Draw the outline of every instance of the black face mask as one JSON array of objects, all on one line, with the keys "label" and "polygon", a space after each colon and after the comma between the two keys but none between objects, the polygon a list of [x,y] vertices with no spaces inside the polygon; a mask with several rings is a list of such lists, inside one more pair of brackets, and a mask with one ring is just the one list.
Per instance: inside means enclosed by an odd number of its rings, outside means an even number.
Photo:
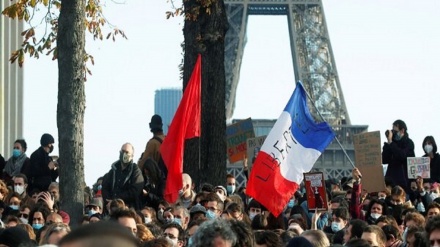
[{"label": "black face mask", "polygon": [[49,148],[49,153],[52,153],[54,149],[54,147],[52,144]]}]

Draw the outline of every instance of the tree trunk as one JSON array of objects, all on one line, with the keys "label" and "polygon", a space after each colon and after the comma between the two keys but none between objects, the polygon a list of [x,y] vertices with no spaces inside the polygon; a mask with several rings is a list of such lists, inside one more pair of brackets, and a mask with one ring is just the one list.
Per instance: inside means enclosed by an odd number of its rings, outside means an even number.
[{"label": "tree trunk", "polygon": [[60,156],[59,161],[60,166],[59,171],[61,209],[70,215],[72,225],[78,225],[82,219],[84,199],[83,193],[85,184],[84,179],[84,172],[83,153],[85,98],[85,80],[83,71],[85,52],[85,0],[73,0],[71,1],[61,1],[61,9],[59,17],[59,23],[57,40],[58,54],[58,71],[59,75],[58,90],[57,122],[59,141],[59,152]]},{"label": "tree trunk", "polygon": [[208,13],[204,7],[200,6],[200,2],[195,0],[184,1],[184,8],[186,13],[193,14],[192,10],[199,5],[200,9],[195,20],[186,17],[184,28],[184,38],[185,46],[183,82],[183,88],[185,88],[191,75],[198,54],[202,53],[202,108],[201,137],[186,142],[184,162],[184,171],[190,174],[197,186],[199,186],[203,183],[209,183],[213,185],[224,185],[226,180],[226,152],[225,131],[226,127],[225,106],[225,79],[224,56],[224,40],[228,25],[223,0],[212,1],[212,5],[209,7],[210,13]]}]

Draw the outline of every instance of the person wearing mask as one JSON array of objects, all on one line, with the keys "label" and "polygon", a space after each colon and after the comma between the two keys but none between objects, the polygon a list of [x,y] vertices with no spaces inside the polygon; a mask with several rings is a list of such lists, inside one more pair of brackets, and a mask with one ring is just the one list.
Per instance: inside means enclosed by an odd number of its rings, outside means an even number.
[{"label": "person wearing mask", "polygon": [[96,214],[102,214],[103,212],[103,207],[102,198],[93,198],[91,202],[85,207],[85,211],[89,217]]},{"label": "person wearing mask", "polygon": [[164,231],[163,232],[163,236],[170,242],[171,242],[173,247],[180,247],[184,246],[184,231],[180,225],[177,223],[173,222],[167,224],[163,227]]},{"label": "person wearing mask", "polygon": [[24,139],[18,139],[14,142],[12,155],[8,160],[3,171],[4,172],[3,176],[3,180],[7,183],[11,181],[13,177],[19,174],[25,174],[29,175],[30,164],[31,164],[30,160],[25,153],[27,149],[27,144]]},{"label": "person wearing mask", "polygon": [[32,227],[36,233],[37,232],[45,225],[47,216],[50,214],[50,210],[46,207],[36,207],[38,208],[34,208],[30,213],[29,222],[32,226]]},{"label": "person wearing mask", "polygon": [[236,191],[236,181],[235,176],[231,174],[227,174],[226,180],[226,185],[227,195],[229,196],[235,193]]},{"label": "person wearing mask", "polygon": [[24,204],[28,205],[32,207],[35,203],[33,199],[27,194],[28,182],[28,180],[25,174],[19,174],[13,177],[14,188],[14,192],[18,193],[20,195],[22,203],[21,202],[22,206]]},{"label": "person wearing mask", "polygon": [[440,183],[440,155],[437,151],[437,146],[435,140],[433,136],[426,136],[423,141],[422,146],[423,149],[425,153],[422,157],[429,157],[430,159],[430,175],[431,181],[435,182]]},{"label": "person wearing mask", "polygon": [[121,148],[119,155],[119,160],[114,162],[111,166],[111,170],[104,176],[102,187],[103,201],[109,203],[111,200],[121,198],[128,207],[132,207],[136,210],[140,210],[140,198],[144,184],[144,179],[140,170],[137,165],[133,163],[134,149],[130,143],[125,143]]},{"label": "person wearing mask", "polygon": [[377,220],[383,215],[387,215],[388,213],[388,207],[385,201],[383,200],[373,198],[368,205],[365,217],[366,222],[371,225],[376,223]]},{"label": "person wearing mask", "polygon": [[52,135],[46,133],[41,136],[40,142],[41,146],[35,151],[31,154],[30,159],[31,164],[29,173],[30,175],[30,179],[29,183],[30,189],[36,188],[41,191],[47,191],[49,186],[51,182],[55,182],[58,176],[57,164],[49,155],[53,150],[55,141]]},{"label": "person wearing mask", "polygon": [[224,209],[224,204],[216,193],[212,192],[205,197],[206,203],[205,207],[207,211],[206,214],[206,218],[209,220],[215,219],[220,217],[221,216]]},{"label": "person wearing mask", "polygon": [[255,216],[261,214],[263,210],[263,206],[257,201],[254,199],[253,199],[249,202],[248,207],[248,213],[250,221],[252,222]]},{"label": "person wearing mask", "polygon": [[192,183],[192,179],[189,174],[185,173],[182,174],[182,179],[183,185],[182,189],[179,193],[179,196],[177,201],[176,204],[178,204],[182,205],[186,208],[190,208],[193,203],[196,196],[196,194],[191,188]]},{"label": "person wearing mask", "polygon": [[388,164],[388,167],[385,176],[391,178],[395,184],[400,186],[407,192],[409,192],[408,182],[407,159],[409,157],[415,157],[414,149],[414,145],[413,141],[409,138],[407,126],[403,120],[397,120],[393,122],[392,130],[387,130],[385,134],[386,134],[387,142],[385,142],[383,146],[382,157],[382,164]]}]

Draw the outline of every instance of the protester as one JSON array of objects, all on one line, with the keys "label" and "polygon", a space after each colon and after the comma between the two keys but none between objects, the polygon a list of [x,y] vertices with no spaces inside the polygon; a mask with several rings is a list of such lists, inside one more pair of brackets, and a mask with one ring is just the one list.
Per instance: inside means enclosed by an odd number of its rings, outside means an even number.
[{"label": "protester", "polygon": [[30,159],[31,164],[30,168],[29,177],[29,182],[31,189],[35,188],[41,191],[47,191],[50,183],[55,181],[58,176],[58,165],[49,155],[53,150],[55,141],[52,135],[46,133],[42,135],[40,142],[41,146],[35,151],[31,154]]},{"label": "protester", "polygon": [[401,187],[406,191],[409,191],[409,187],[407,167],[407,157],[415,157],[414,148],[414,143],[409,137],[408,133],[408,129],[405,122],[401,120],[395,120],[392,126],[392,129],[387,131],[386,133],[387,142],[385,142],[383,146],[382,157],[382,164],[388,164],[388,167],[385,176],[391,178],[395,184]]},{"label": "protester", "polygon": [[27,151],[27,142],[23,139],[17,139],[14,143],[12,156],[9,158],[5,165],[3,172],[3,178],[6,183],[9,183],[12,179],[14,177],[19,174],[24,174],[29,175],[31,163],[25,152]]},{"label": "protester", "polygon": [[160,116],[156,114],[152,116],[151,121],[149,124],[150,130],[153,134],[153,137],[147,142],[145,150],[142,154],[140,159],[139,159],[138,163],[140,170],[142,170],[146,160],[150,158],[156,162],[158,165],[161,158],[160,149],[162,143],[165,137],[164,133],[163,132],[163,125],[161,116]]},{"label": "protester", "polygon": [[138,210],[141,208],[140,199],[144,181],[142,174],[137,165],[133,163],[134,147],[129,143],[125,143],[121,148],[119,155],[119,160],[114,162],[111,166],[111,170],[104,176],[102,188],[102,192],[103,200],[108,204],[111,200],[119,198],[123,200],[125,204]]}]

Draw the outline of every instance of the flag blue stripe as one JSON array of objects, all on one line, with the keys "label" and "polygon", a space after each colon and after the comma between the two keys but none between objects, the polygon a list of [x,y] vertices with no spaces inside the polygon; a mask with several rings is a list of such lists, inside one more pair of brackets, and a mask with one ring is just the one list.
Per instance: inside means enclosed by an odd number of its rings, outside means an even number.
[{"label": "flag blue stripe", "polygon": [[295,138],[303,147],[316,149],[322,153],[325,149],[330,143],[333,139],[335,135],[328,123],[324,122],[319,123],[315,123],[311,115],[307,106],[307,99],[306,93],[303,87],[301,82],[298,82],[296,87],[291,97],[284,110],[289,113],[292,119],[291,132]]}]

